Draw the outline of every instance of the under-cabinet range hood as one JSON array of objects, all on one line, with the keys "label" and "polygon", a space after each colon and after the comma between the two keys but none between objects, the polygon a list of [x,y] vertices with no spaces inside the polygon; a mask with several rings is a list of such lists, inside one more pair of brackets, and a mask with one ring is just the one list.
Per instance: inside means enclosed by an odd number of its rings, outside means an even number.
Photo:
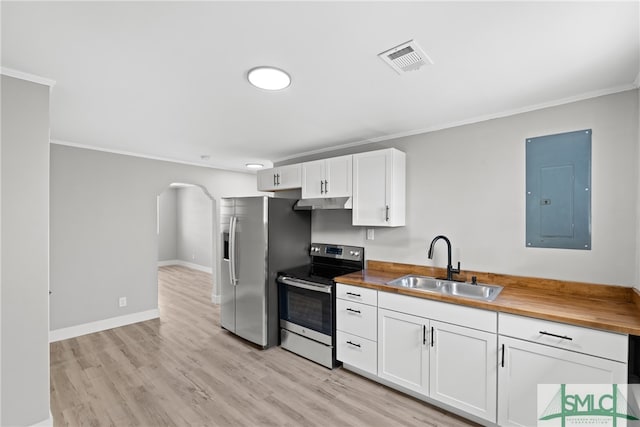
[{"label": "under-cabinet range hood", "polygon": [[341,209],[352,209],[352,201],[351,197],[338,197],[334,198],[321,198],[305,199],[301,199],[296,202],[294,206],[294,210],[306,210]]}]

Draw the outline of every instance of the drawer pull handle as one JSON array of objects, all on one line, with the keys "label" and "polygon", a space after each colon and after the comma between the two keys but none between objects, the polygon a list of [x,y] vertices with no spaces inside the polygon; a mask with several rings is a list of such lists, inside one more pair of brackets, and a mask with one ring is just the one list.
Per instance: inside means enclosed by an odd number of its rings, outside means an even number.
[{"label": "drawer pull handle", "polygon": [[501,349],[501,367],[504,367],[505,365],[505,346],[506,345],[502,344]]},{"label": "drawer pull handle", "polygon": [[347,295],[358,297],[361,297],[361,294],[358,294],[350,292],[346,292]]},{"label": "drawer pull handle", "polygon": [[362,346],[359,344],[357,344],[350,341],[347,341],[346,343],[353,346],[360,348]]},{"label": "drawer pull handle", "polygon": [[356,310],[351,308],[346,308],[347,311],[359,314],[362,312],[360,310]]},{"label": "drawer pull handle", "polygon": [[540,334],[554,337],[571,341],[572,339],[571,337],[558,335],[557,334],[549,333],[545,331],[539,331]]}]

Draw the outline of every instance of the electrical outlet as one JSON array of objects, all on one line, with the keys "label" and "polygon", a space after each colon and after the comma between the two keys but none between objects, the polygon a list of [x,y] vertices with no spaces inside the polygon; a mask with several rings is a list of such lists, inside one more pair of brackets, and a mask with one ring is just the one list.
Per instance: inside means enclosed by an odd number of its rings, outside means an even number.
[{"label": "electrical outlet", "polygon": [[374,240],[374,229],[372,228],[368,228],[366,231],[366,239],[369,240]]},{"label": "electrical outlet", "polygon": [[119,306],[120,308],[128,306],[127,305],[127,298],[125,297],[120,297],[119,300]]}]

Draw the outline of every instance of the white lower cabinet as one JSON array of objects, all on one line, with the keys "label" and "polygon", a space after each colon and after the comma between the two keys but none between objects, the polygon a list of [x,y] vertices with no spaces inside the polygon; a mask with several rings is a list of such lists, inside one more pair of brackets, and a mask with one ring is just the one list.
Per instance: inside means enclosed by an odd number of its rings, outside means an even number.
[{"label": "white lower cabinet", "polygon": [[344,364],[375,376],[377,372],[377,299],[378,291],[339,283],[336,286],[336,358]]},{"label": "white lower cabinet", "polygon": [[378,308],[378,376],[392,383],[492,422],[496,421],[496,380],[497,338],[495,333],[486,332],[399,312]]},{"label": "white lower cabinet", "polygon": [[625,384],[627,379],[628,335],[616,333],[470,307],[338,284],[337,352],[339,360],[366,373],[390,386],[403,390],[434,404],[442,403],[445,408],[458,410],[475,420],[501,426],[533,426],[538,425],[537,384]]},{"label": "white lower cabinet", "polygon": [[[610,384],[627,382],[627,335],[613,333],[518,316],[501,314],[500,319],[498,382],[498,424],[502,426],[537,426],[539,416],[537,402],[538,384]],[[590,349],[595,355],[583,354],[566,348]],[[600,354],[618,358],[619,362],[604,358]],[[502,334],[511,334],[517,337],[510,337]]]},{"label": "white lower cabinet", "polygon": [[338,330],[336,334],[337,355],[337,359],[346,364],[371,374],[375,375],[377,371],[376,361],[377,361],[376,355],[377,345],[376,341],[369,340],[356,335],[351,334]]},{"label": "white lower cabinet", "polygon": [[400,386],[427,396],[429,392],[429,348],[427,344],[427,330],[429,330],[429,320],[424,318],[378,308],[378,376]]},{"label": "white lower cabinet", "polygon": [[474,415],[493,422],[496,420],[496,397],[497,341],[496,334],[436,321],[431,321],[430,362],[430,397]]}]

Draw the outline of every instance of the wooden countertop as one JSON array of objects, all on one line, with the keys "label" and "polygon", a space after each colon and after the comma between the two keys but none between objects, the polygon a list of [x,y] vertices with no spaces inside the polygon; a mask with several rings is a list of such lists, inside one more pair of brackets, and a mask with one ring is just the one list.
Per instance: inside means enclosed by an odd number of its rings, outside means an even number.
[{"label": "wooden countertop", "polygon": [[438,268],[374,261],[369,261],[365,270],[335,278],[337,282],[385,291],[484,309],[527,316],[605,330],[640,336],[640,292],[633,288],[618,286],[603,285],[477,272],[464,272],[454,279],[469,281],[472,275],[477,276],[479,283],[496,284],[505,287],[494,301],[488,302],[386,285],[387,282],[407,274],[416,274],[433,277],[446,277],[446,270]]}]

